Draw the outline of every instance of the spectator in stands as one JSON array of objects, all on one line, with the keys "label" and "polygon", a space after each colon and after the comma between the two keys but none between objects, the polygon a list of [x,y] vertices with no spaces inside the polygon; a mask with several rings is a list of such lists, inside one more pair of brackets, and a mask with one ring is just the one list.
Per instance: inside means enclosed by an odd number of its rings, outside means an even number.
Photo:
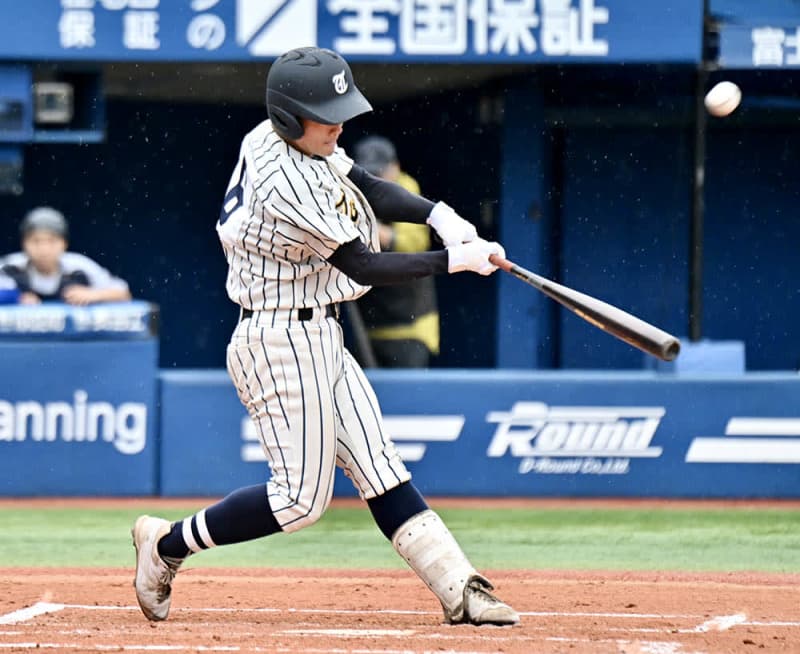
[{"label": "spectator in stands", "polygon": [[127,283],[82,254],[66,251],[68,240],[68,225],[62,213],[50,207],[38,207],[29,212],[22,221],[20,228],[23,251],[0,258],[0,272],[14,281],[19,292],[19,304],[37,304],[44,301],[60,301],[75,305],[86,305],[94,303],[131,300],[131,295]]},{"label": "spectator in stands", "polygon": [[[438,354],[440,335],[435,283],[431,276],[410,281],[403,284],[376,287],[357,301],[378,366],[392,368],[419,368],[428,366],[431,354]],[[413,193],[419,194],[420,188],[416,180],[401,169],[394,145],[386,137],[370,136],[358,142],[354,147],[355,162],[373,175],[399,184]],[[430,229],[426,224],[394,222],[378,224],[381,251],[420,252],[430,249]]]}]

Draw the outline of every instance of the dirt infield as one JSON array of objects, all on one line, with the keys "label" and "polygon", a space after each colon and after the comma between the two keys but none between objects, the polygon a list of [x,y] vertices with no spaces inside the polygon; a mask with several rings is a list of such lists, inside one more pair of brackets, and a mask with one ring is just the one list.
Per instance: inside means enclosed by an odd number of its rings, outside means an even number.
[{"label": "dirt infield", "polygon": [[[172,612],[167,622],[148,624],[135,604],[131,569],[0,568],[0,652],[227,652],[259,652],[297,654],[411,654],[530,653],[725,654],[733,652],[800,652],[800,575],[756,574],[701,574],[545,571],[489,571],[500,595],[522,613],[522,625],[511,628],[442,625],[439,603],[410,571],[189,568],[181,572],[175,586]],[[117,506],[154,501],[140,500],[64,500],[64,506]],[[58,500],[7,500],[0,505],[39,505],[58,506]],[[557,502],[505,501],[495,504],[506,506],[555,506]],[[468,501],[435,501],[434,506],[465,506]],[[641,507],[663,503],[650,500],[634,503]],[[569,501],[570,505],[602,503]]]},{"label": "dirt infield", "polygon": [[76,652],[246,652],[363,654],[480,653],[614,652],[660,654],[800,651],[800,575],[695,575],[522,571],[490,573],[502,596],[523,613],[521,626],[509,628],[442,625],[439,604],[411,573],[398,571],[252,570],[187,569],[178,577],[169,621],[150,625],[137,608],[131,583],[133,571],[116,569],[35,569],[0,569],[0,651],[29,653],[33,650]]}]

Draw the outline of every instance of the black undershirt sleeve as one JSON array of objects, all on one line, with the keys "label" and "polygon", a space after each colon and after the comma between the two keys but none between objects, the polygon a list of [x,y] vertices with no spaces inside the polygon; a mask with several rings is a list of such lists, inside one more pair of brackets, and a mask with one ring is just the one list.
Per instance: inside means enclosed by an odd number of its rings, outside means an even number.
[{"label": "black undershirt sleeve", "polygon": [[358,188],[362,192],[380,221],[385,222],[392,222],[425,223],[427,218],[434,206],[433,202],[423,197],[410,192],[398,184],[375,177],[359,166],[354,164],[349,172],[348,177]]},{"label": "black undershirt sleeve", "polygon": [[448,254],[446,250],[429,251],[415,253],[371,252],[360,239],[355,239],[338,247],[327,260],[334,266],[360,285],[378,286],[396,284],[427,276],[448,272]]}]

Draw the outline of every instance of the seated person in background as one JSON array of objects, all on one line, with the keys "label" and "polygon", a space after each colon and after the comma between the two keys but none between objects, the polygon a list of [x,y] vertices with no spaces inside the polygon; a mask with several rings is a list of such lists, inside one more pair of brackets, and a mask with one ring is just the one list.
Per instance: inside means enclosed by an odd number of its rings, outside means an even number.
[{"label": "seated person in background", "polygon": [[44,301],[60,301],[75,305],[85,305],[94,303],[131,300],[131,295],[126,282],[118,278],[86,256],[72,252],[67,252],[68,226],[62,213],[50,207],[40,207],[28,212],[20,226],[23,251],[0,258],[0,272],[14,281],[19,291],[19,304],[37,304]]},{"label": "seated person in background", "polygon": [[[434,277],[423,277],[401,284],[376,287],[358,300],[358,307],[361,312],[377,365],[388,368],[420,368],[429,366],[430,355],[438,355],[441,335]],[[421,190],[416,180],[401,169],[394,145],[385,137],[371,136],[358,141],[354,150],[356,163],[375,176],[399,184],[412,193],[419,194]],[[381,250],[387,252],[421,252],[430,249],[430,228],[425,224],[397,222],[389,223],[379,222],[379,237]]]}]

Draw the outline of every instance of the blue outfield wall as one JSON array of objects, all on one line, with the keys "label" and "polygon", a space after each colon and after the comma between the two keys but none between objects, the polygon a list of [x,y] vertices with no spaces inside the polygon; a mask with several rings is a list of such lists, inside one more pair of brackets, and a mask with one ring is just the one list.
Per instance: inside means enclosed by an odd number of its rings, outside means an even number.
[{"label": "blue outfield wall", "polygon": [[[753,373],[723,376],[676,374],[645,371],[633,373],[425,370],[368,372],[382,405],[387,426],[421,490],[428,495],[620,497],[800,497],[800,376],[788,373]],[[256,433],[225,371],[157,371],[157,345],[152,339],[124,342],[0,343],[0,495],[221,496],[240,486],[266,481],[269,473]],[[355,495],[350,482],[339,473],[335,493],[342,497]]]},{"label": "blue outfield wall", "polygon": [[[368,373],[383,407],[387,425],[421,490],[428,495],[681,497],[686,498],[743,497],[800,497],[800,377],[792,374],[753,374],[725,377],[668,375],[655,373],[590,373],[430,370],[415,372],[372,371]],[[264,481],[269,473],[254,430],[224,371],[161,372],[161,460],[159,486],[163,495],[222,495],[239,486]],[[349,481],[339,473],[334,492],[340,496],[355,495]]]}]

